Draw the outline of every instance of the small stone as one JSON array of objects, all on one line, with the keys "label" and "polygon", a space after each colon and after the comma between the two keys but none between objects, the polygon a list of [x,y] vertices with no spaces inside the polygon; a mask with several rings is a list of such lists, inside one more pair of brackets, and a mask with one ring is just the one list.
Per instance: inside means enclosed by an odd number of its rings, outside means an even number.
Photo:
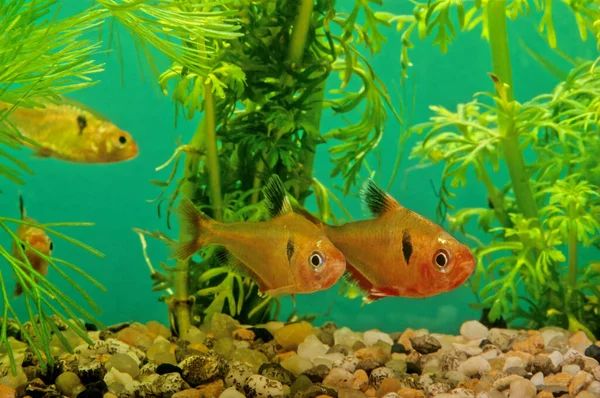
[{"label": "small stone", "polygon": [[570,365],[565,365],[562,367],[562,371],[571,375],[574,376],[581,370],[579,366],[574,364],[568,364]]},{"label": "small stone", "polygon": [[333,368],[329,373],[323,380],[323,385],[329,386],[337,388],[351,388],[353,384],[354,378],[353,374],[343,369],[339,368]]},{"label": "small stone", "polygon": [[306,358],[296,355],[291,356],[285,359],[280,363],[282,367],[289,371],[293,374],[297,376],[309,369],[313,367],[312,361]]},{"label": "small stone", "polygon": [[471,320],[463,323],[460,330],[460,334],[468,340],[476,340],[488,338],[489,330],[486,326],[479,322],[475,320]]},{"label": "small stone", "polygon": [[179,363],[179,366],[182,370],[181,374],[184,380],[193,387],[213,380],[225,376],[225,365],[223,359],[216,355],[204,355],[202,356],[192,356],[185,359]]},{"label": "small stone", "polygon": [[339,344],[334,344],[327,352],[327,354],[338,353],[340,353],[344,355],[348,355],[348,354],[351,350],[351,348],[345,345]]},{"label": "small stone", "polygon": [[222,338],[226,337],[229,338],[232,336],[232,332],[240,327],[240,323],[228,315],[220,313],[214,313],[210,318],[210,329],[213,334],[215,338]]},{"label": "small stone", "polygon": [[596,381],[593,381],[588,385],[587,390],[589,392],[597,395],[600,396],[600,382]]},{"label": "small stone", "polygon": [[537,386],[545,384],[544,383],[544,375],[542,372],[538,372],[532,376],[530,380],[531,380],[532,383]]},{"label": "small stone", "polygon": [[413,351],[408,355],[406,359],[407,363],[407,372],[410,373],[421,374],[423,369],[422,357],[421,354],[416,351]]},{"label": "small stone", "polygon": [[309,336],[312,332],[312,326],[309,322],[302,321],[302,322],[290,324],[283,327],[279,329],[275,332],[274,337],[278,344],[281,345],[284,350],[292,350],[297,348],[299,344],[303,342],[307,336]]},{"label": "small stone", "polygon": [[600,362],[600,346],[594,344],[590,344],[585,350],[584,353],[585,356],[590,357],[594,359],[599,362]]},{"label": "small stone", "polygon": [[167,363],[163,363],[157,366],[155,372],[160,375],[166,374],[169,373],[182,373],[182,369],[178,366]]},{"label": "small stone", "polygon": [[249,365],[257,372],[261,365],[268,362],[268,358],[262,353],[258,351],[244,348],[240,348],[235,350],[231,356],[231,360],[240,362],[245,363]]},{"label": "small stone", "polygon": [[162,336],[162,337],[167,339],[171,337],[171,333],[169,329],[167,327],[160,323],[156,321],[149,321],[146,325],[147,330],[149,335],[154,338],[158,336]]},{"label": "small stone", "polygon": [[364,370],[369,375],[372,371],[380,366],[379,362],[376,361],[372,358],[368,358],[368,359],[361,361],[356,365],[356,370],[360,369]]},{"label": "small stone", "polygon": [[[200,392],[195,389],[186,389],[173,394],[171,398],[201,398]],[[217,395],[213,395],[213,397],[219,396]]]},{"label": "small stone", "polygon": [[352,388],[357,390],[366,391],[369,386],[369,378],[367,374],[364,370],[360,369],[359,369],[354,372],[354,379],[353,383]]},{"label": "small stone", "polygon": [[259,369],[258,373],[270,379],[278,381],[285,385],[290,385],[295,381],[295,377],[292,373],[281,366],[281,365],[273,363],[264,363]]},{"label": "small stone", "polygon": [[[538,386],[538,391],[548,392],[549,393],[556,397],[559,397],[567,393],[568,393],[568,389],[566,386],[560,385],[541,385],[543,386]],[[540,396],[538,392],[538,397]]]},{"label": "small stone", "polygon": [[397,396],[396,392],[403,387],[401,383],[398,379],[392,378],[387,378],[382,381],[380,386],[377,390],[376,395],[378,397],[384,397],[390,393],[394,393]]},{"label": "small stone", "polygon": [[269,330],[265,328],[254,327],[247,329],[253,331],[255,335],[255,339],[260,340],[261,340],[266,343],[271,341],[275,338],[274,337]]},{"label": "small stone", "polygon": [[212,382],[198,386],[194,389],[198,392],[197,398],[219,397],[225,388],[224,383],[222,379],[219,379]]},{"label": "small stone", "polygon": [[[400,396],[395,392],[390,392],[382,396],[382,398],[399,398]],[[376,394],[378,394],[377,396],[379,397],[379,393]]]},{"label": "small stone", "polygon": [[319,336],[319,340],[324,344],[330,347],[334,346],[335,342],[333,335],[333,333],[325,332],[323,330]]},{"label": "small stone", "polygon": [[376,391],[380,386],[384,379],[389,378],[394,378],[394,372],[390,369],[384,367],[380,367],[375,369],[370,373],[369,378],[369,385],[373,387]]},{"label": "small stone", "polygon": [[531,381],[524,379],[514,380],[510,385],[509,394],[510,398],[534,398],[537,394],[537,390],[535,385]]},{"label": "small stone", "polygon": [[483,349],[477,346],[473,346],[468,344],[464,344],[452,343],[452,347],[456,350],[460,352],[462,352],[469,357],[479,355],[483,353]]},{"label": "small stone", "polygon": [[138,347],[146,352],[152,344],[154,340],[150,336],[148,330],[146,326],[139,323],[135,323],[123,329],[116,333],[117,338],[122,341],[131,346]]},{"label": "small stone", "polygon": [[363,361],[368,359],[372,359],[376,361],[380,365],[384,364],[389,358],[389,356],[380,346],[376,345],[374,346],[362,348],[356,351],[355,355],[358,360]]},{"label": "small stone", "polygon": [[579,353],[584,354],[586,350],[592,343],[592,342],[583,331],[578,331],[572,335],[569,339],[569,343],[570,347],[578,351]]},{"label": "small stone", "polygon": [[545,377],[544,382],[545,385],[557,385],[568,386],[571,381],[573,377],[570,375],[566,373],[561,372],[556,374],[548,376]]},{"label": "small stone", "polygon": [[306,391],[312,387],[313,385],[309,378],[304,375],[299,375],[296,379],[292,385],[291,384],[290,395],[293,397],[297,395],[299,393]]},{"label": "small stone", "polygon": [[253,342],[255,338],[255,335],[253,331],[249,329],[243,328],[238,328],[232,332],[232,335],[233,339],[238,340]]},{"label": "small stone", "polygon": [[130,374],[133,378],[137,378],[139,374],[139,369],[138,364],[130,355],[117,353],[112,355],[108,360],[105,365],[107,371],[114,367],[121,372]]},{"label": "small stone", "polygon": [[407,351],[404,345],[400,343],[394,343],[392,346],[392,353],[407,353]]},{"label": "small stone", "polygon": [[352,331],[346,327],[342,327],[334,331],[334,336],[335,344],[341,344],[345,345],[349,347],[353,347],[355,343],[362,340],[360,334]]},{"label": "small stone", "polygon": [[579,393],[576,398],[598,398],[598,394],[595,394],[588,391],[583,391]]},{"label": "small stone", "polygon": [[168,398],[172,396],[173,394],[182,390],[188,389],[191,387],[183,379],[179,373],[169,373],[164,375],[160,375],[154,379],[151,386],[152,392],[155,396]]},{"label": "small stone", "polygon": [[503,368],[503,370],[505,370],[512,367],[518,367],[523,368],[524,366],[523,362],[521,358],[516,356],[509,356],[511,357],[506,357],[505,362]]},{"label": "small stone", "polygon": [[7,398],[17,398],[16,390],[13,388],[9,386],[2,384],[0,384],[0,397]]},{"label": "small stone", "polygon": [[284,393],[283,385],[280,382],[273,380],[261,375],[254,375],[249,377],[245,384],[244,389],[247,398],[262,397],[269,397],[267,398],[276,397],[283,397]]},{"label": "small stone", "polygon": [[391,369],[397,373],[398,374],[406,374],[407,364],[406,360],[391,360],[387,362],[386,361],[385,366],[390,369]]},{"label": "small stone", "polygon": [[245,395],[241,393],[233,387],[232,387],[225,389],[221,395],[220,394],[219,398],[245,398]]},{"label": "small stone", "polygon": [[524,340],[518,341],[514,341],[512,345],[512,350],[524,352],[534,355],[542,351],[545,347],[543,338],[539,332],[535,332]]},{"label": "small stone", "polygon": [[61,374],[56,378],[55,382],[57,389],[65,395],[70,396],[74,388],[81,385],[81,381],[79,377],[76,373],[70,372],[66,372]]},{"label": "small stone", "polygon": [[298,345],[297,352],[299,356],[307,358],[312,360],[312,359],[323,356],[326,354],[329,349],[329,347],[321,342],[315,335],[308,335],[303,342]]},{"label": "small stone", "polygon": [[225,377],[225,383],[227,387],[232,386],[239,391],[243,391],[243,387],[245,384],[247,379],[254,374],[254,370],[250,366],[237,361],[234,361],[230,363],[228,371]]},{"label": "small stone", "polygon": [[515,381],[521,380],[524,379],[520,376],[514,375],[509,375],[511,376],[502,377],[493,382],[492,385],[493,388],[499,391],[502,391],[509,388],[511,384]]},{"label": "small stone", "polygon": [[352,355],[347,355],[340,361],[334,361],[332,365],[332,367],[338,367],[348,371],[352,373],[355,371],[357,366],[359,362],[358,358]]},{"label": "small stone", "polygon": [[323,380],[327,377],[330,372],[330,369],[325,365],[319,365],[313,367],[309,369],[302,373],[305,375],[313,382],[323,382]]},{"label": "small stone", "polygon": [[563,355],[558,351],[553,351],[549,356],[555,369],[558,369],[562,363],[563,363],[564,359]]},{"label": "small stone", "polygon": [[511,345],[513,340],[519,335],[519,332],[515,330],[507,329],[493,328],[489,330],[488,338],[492,344],[498,347],[501,351],[505,352],[509,349]]},{"label": "small stone", "polygon": [[412,347],[418,352],[422,354],[428,354],[436,352],[442,347],[439,341],[430,335],[411,337],[410,340]]},{"label": "small stone", "polygon": [[413,388],[402,388],[398,390],[398,395],[399,395],[403,398],[425,398],[425,394],[421,391]]},{"label": "small stone", "polygon": [[388,334],[379,331],[373,330],[369,331],[366,331],[363,336],[363,340],[366,345],[367,346],[371,346],[376,344],[380,340],[385,342],[389,344],[389,345],[393,345],[394,343],[393,341]]},{"label": "small stone", "polygon": [[477,375],[483,375],[491,370],[491,366],[489,362],[485,359],[480,356],[476,356],[468,359],[459,366],[458,371],[462,372],[465,376],[469,377],[473,377]]},{"label": "small stone", "polygon": [[584,371],[579,371],[573,378],[569,386],[569,394],[573,396],[577,395],[580,392],[586,388],[593,380],[592,375]]},{"label": "small stone", "polygon": [[103,379],[106,373],[106,370],[103,363],[96,361],[91,361],[80,361],[77,368],[77,373],[81,380],[83,384],[87,385],[89,383],[98,381]]},{"label": "small stone", "polygon": [[535,372],[540,372],[546,375],[553,373],[554,369],[553,363],[550,357],[546,355],[537,355],[534,360],[533,364],[533,368]]},{"label": "small stone", "polygon": [[596,380],[600,381],[600,366],[596,366],[596,367],[592,369],[592,374]]}]

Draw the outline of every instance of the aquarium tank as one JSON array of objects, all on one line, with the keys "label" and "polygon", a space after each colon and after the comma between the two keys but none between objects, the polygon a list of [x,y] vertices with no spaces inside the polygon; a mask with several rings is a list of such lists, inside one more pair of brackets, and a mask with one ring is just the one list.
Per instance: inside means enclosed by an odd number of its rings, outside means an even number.
[{"label": "aquarium tank", "polygon": [[2,306],[0,337],[0,397],[176,397],[349,397],[545,397],[600,397],[600,3],[588,0],[15,0],[0,2],[0,282]]}]

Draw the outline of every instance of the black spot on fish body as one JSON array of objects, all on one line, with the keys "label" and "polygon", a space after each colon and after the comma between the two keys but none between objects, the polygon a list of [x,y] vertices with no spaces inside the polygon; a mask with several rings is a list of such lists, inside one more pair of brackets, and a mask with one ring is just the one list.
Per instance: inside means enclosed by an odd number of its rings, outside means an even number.
[{"label": "black spot on fish body", "polygon": [[413,250],[410,233],[408,230],[403,230],[402,245],[402,249],[406,264],[409,264],[410,258],[412,254]]},{"label": "black spot on fish body", "polygon": [[79,129],[79,133],[80,135],[83,134],[83,130],[87,127],[87,120],[85,116],[83,115],[79,115],[77,118],[78,125]]},{"label": "black spot on fish body", "polygon": [[295,247],[294,242],[292,237],[290,235],[290,237],[287,243],[287,253],[288,261],[291,265],[291,260],[293,256],[295,251]]}]

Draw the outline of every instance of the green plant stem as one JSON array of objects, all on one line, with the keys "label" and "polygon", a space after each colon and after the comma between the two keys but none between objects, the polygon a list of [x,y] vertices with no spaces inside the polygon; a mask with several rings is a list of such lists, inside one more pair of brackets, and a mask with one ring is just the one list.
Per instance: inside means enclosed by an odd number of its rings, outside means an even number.
[{"label": "green plant stem", "polygon": [[[575,291],[577,282],[578,268],[578,242],[576,230],[574,226],[569,227],[568,256],[568,278],[569,288],[568,290],[570,295]],[[568,305],[571,301],[570,299],[567,302]]]},{"label": "green plant stem", "polygon": [[[526,171],[525,159],[519,145],[519,136],[515,127],[511,108],[507,109],[507,104],[498,104],[499,109],[498,116],[498,122],[500,134],[503,139],[502,143],[504,158],[507,165],[516,201],[519,208],[524,217],[538,219],[538,211],[531,186],[529,181],[530,177]],[[514,102],[514,95],[511,64],[506,24],[506,0],[489,0],[487,7],[489,26],[489,38],[492,55],[493,73],[504,83],[508,85],[507,92],[507,102]]]},{"label": "green plant stem", "polygon": [[207,156],[207,163],[206,165],[209,176],[211,203],[213,211],[213,215],[216,220],[222,221],[222,201],[220,176],[217,141],[216,136],[216,127],[215,106],[211,83],[204,84],[204,117],[206,121],[204,131]]},{"label": "green plant stem", "polygon": [[478,162],[477,168],[477,172],[487,191],[489,199],[493,206],[497,218],[500,223],[504,228],[508,228],[510,225],[510,221],[506,212],[504,208],[504,199],[502,194],[493,183],[492,179],[487,171],[483,165],[482,162]]},{"label": "green plant stem", "polygon": [[[172,304],[172,310],[175,320],[177,332],[181,338],[186,338],[188,329],[191,325],[191,304],[189,300],[189,259],[177,261],[174,273],[174,280],[173,284],[174,294]],[[181,194],[183,198],[194,198],[197,186],[191,179],[197,175],[201,156],[200,154],[204,143],[203,133],[205,129],[205,118],[200,123],[188,146],[194,150],[186,152],[184,166],[183,176],[184,182],[181,188]],[[179,241],[183,242],[191,239],[188,233],[189,227],[183,219],[180,224],[179,237]]]},{"label": "green plant stem", "polygon": [[301,0],[299,7],[299,11],[294,25],[290,43],[290,47],[288,55],[288,61],[293,64],[297,64],[302,62],[305,49],[306,41],[313,10],[314,0]]}]

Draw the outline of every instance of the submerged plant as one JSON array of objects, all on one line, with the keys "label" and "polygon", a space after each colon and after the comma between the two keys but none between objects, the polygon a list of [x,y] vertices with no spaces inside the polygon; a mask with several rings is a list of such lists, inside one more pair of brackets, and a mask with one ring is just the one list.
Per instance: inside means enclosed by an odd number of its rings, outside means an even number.
[{"label": "submerged plant", "polygon": [[[220,12],[235,18],[239,31],[225,42],[221,37],[202,41],[182,39],[186,47],[212,49],[213,53],[206,57],[211,66],[206,72],[193,70],[178,59],[160,76],[159,81],[165,93],[171,93],[177,110],[189,119],[198,111],[202,111],[203,119],[190,143],[179,147],[164,168],[171,163],[175,164],[167,181],[154,183],[164,188],[158,203],[167,202],[167,224],[177,198],[181,195],[189,197],[210,216],[226,222],[264,219],[266,215],[260,196],[261,187],[271,174],[277,174],[286,182],[288,191],[300,206],[314,192],[320,216],[323,220],[336,222],[330,203],[341,204],[333,192],[312,177],[317,146],[328,141],[337,143],[329,149],[334,166],[332,176],[342,176],[344,195],[356,184],[367,155],[380,143],[390,103],[386,89],[369,64],[368,58],[359,51],[360,46],[372,54],[379,51],[385,39],[380,29],[389,22],[377,17],[368,2],[357,2],[350,15],[336,11],[334,1],[267,0],[259,2],[241,0],[205,4],[205,12]],[[190,321],[186,313],[191,302],[186,285],[189,276],[190,290],[195,293],[195,315],[200,316],[223,311],[246,322],[258,322],[270,319],[277,300],[259,295],[255,283],[220,262],[213,249],[201,250],[201,262],[180,262],[169,270],[171,276],[154,271],[157,289],[173,288],[175,294],[165,297],[172,303],[177,331],[185,334]],[[324,133],[320,129],[321,117],[328,108],[336,114],[360,113],[359,119]],[[333,73],[341,78],[340,88],[327,95],[324,86]],[[182,222],[179,240],[185,239],[187,226]],[[367,22],[362,26],[356,21],[360,14]],[[166,242],[165,236],[154,233],[150,234]],[[178,172],[183,161],[183,175],[179,179]],[[186,12],[188,3],[178,9]],[[202,6],[203,1],[190,2]],[[175,189],[167,192],[175,181]]]},{"label": "submerged plant", "polygon": [[[0,155],[6,162],[0,165],[0,177],[16,184],[24,184],[23,173],[34,174],[25,162],[9,152],[21,148],[18,139],[27,140],[5,121],[6,116],[19,106],[36,106],[39,98],[55,98],[59,95],[88,86],[94,82],[90,76],[102,70],[101,66],[88,58],[99,50],[99,44],[84,40],[81,36],[102,22],[101,12],[97,10],[86,12],[62,19],[57,19],[51,14],[54,1],[29,2],[0,2],[0,101],[13,104],[12,108],[0,112]],[[65,324],[74,333],[89,343],[84,320],[102,326],[100,322],[80,303],[84,301],[94,312],[100,312],[88,293],[62,269],[67,268],[91,282],[99,288],[104,288],[78,267],[62,259],[44,255],[15,233],[16,226],[25,225],[38,228],[52,236],[80,247],[95,255],[102,256],[98,251],[56,230],[58,226],[87,226],[91,223],[50,223],[38,224],[31,221],[0,216],[0,227],[9,237],[10,246],[0,246],[0,257],[6,260],[16,279],[23,287],[23,297],[29,322],[22,322],[13,305],[10,273],[0,272],[0,292],[2,296],[2,324],[0,332],[0,360],[4,366],[10,362],[13,374],[17,372],[17,354],[13,349],[15,337],[27,342],[43,368],[54,363],[52,345],[61,344],[68,352],[73,348],[63,333]],[[34,269],[24,251],[31,250],[47,261],[51,268],[77,290],[83,300],[69,297],[45,277]],[[17,251],[11,250],[11,244]]]},{"label": "submerged plant", "polygon": [[[530,13],[528,0],[516,1],[492,0],[469,3],[458,0],[438,0],[416,6],[414,15],[400,21],[399,29],[404,29],[405,50],[411,45],[408,39],[416,26],[421,37],[436,33],[435,43],[444,51],[457,32],[449,12],[456,9],[459,29],[468,31],[480,26],[490,46],[493,64],[492,82],[496,93],[480,93],[469,103],[461,104],[453,111],[440,106],[431,106],[434,116],[429,121],[413,128],[424,135],[424,140],[413,149],[412,156],[426,163],[444,165],[438,213],[441,218],[454,209],[452,203],[457,188],[473,184],[467,180],[467,171],[471,169],[487,193],[489,207],[460,209],[448,216],[451,226],[474,238],[482,246],[475,250],[478,266],[472,286],[482,301],[475,307],[486,310],[492,322],[502,317],[513,324],[532,329],[548,325],[558,325],[574,331],[581,330],[591,337],[600,335],[599,300],[600,272],[597,263],[584,263],[579,254],[580,247],[598,246],[600,227],[600,187],[598,159],[600,148],[598,129],[599,73],[592,62],[575,62],[575,69],[551,92],[522,103],[515,101],[506,20]],[[575,17],[582,39],[590,32],[598,39],[599,7],[593,2],[566,2]],[[540,31],[544,33],[551,48],[557,45],[552,18],[552,1],[534,4],[542,16]],[[506,183],[498,186],[496,173],[505,168],[509,174]],[[485,238],[477,239],[475,229],[485,233]],[[403,65],[410,65],[404,50]]]}]

